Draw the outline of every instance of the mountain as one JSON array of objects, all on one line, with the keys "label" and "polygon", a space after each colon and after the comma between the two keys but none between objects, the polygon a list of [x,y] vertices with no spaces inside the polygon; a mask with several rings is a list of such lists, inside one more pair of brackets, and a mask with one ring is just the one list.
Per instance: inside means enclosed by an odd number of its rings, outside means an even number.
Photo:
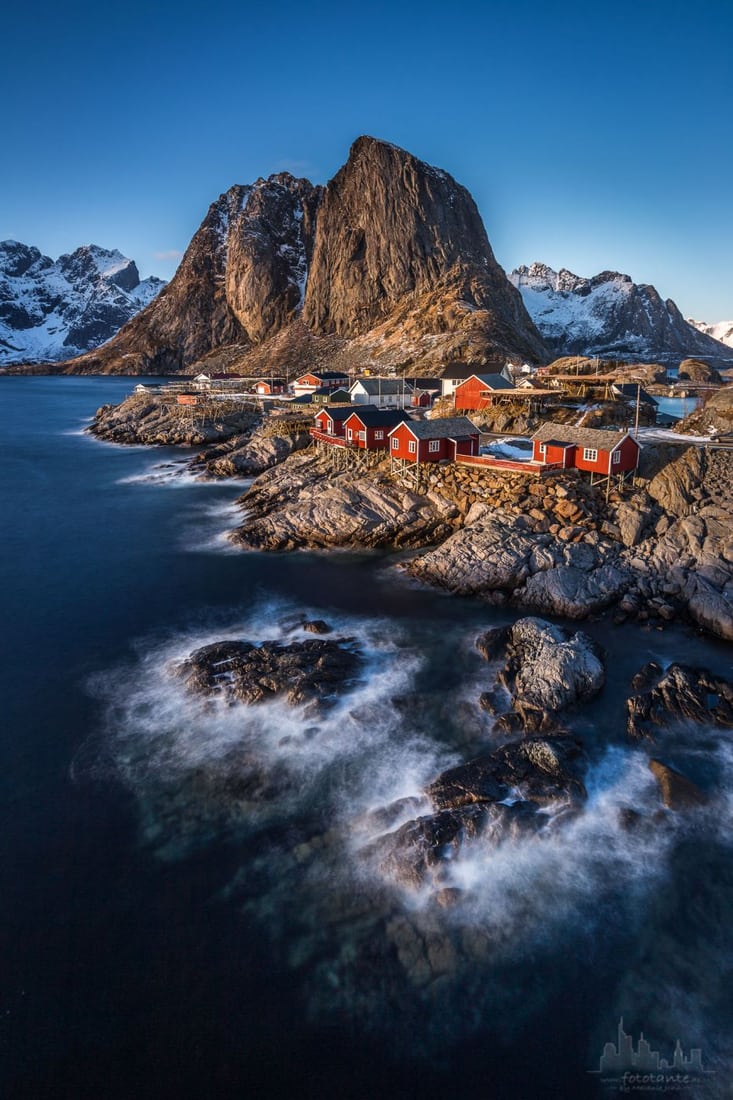
[{"label": "mountain", "polygon": [[587,280],[563,268],[558,272],[539,262],[528,266],[521,266],[510,273],[509,280],[520,292],[527,310],[547,343],[555,354],[595,356],[623,359],[661,360],[696,355],[719,358],[727,355],[727,348],[709,335],[698,331],[686,322],[673,301],[663,300],[653,286],[633,283],[628,275],[605,271]]},{"label": "mountain", "polygon": [[148,309],[132,320],[102,349],[64,365],[71,372],[170,373],[195,370],[198,364],[247,372],[326,367],[392,366],[428,374],[447,361],[504,362],[508,356],[542,360],[548,353],[519,296],[496,261],[472,197],[446,173],[385,142],[363,136],[352,145],[347,162],[324,189],[284,172],[228,191],[211,206],[171,282]]},{"label": "mountain", "polygon": [[115,250],[106,250],[94,245],[84,246],[54,261],[34,247],[8,240],[0,243],[0,363],[33,362],[62,359],[96,347],[111,337],[128,321],[155,298],[165,283],[154,276],[141,281],[135,263]]},{"label": "mountain", "polygon": [[733,321],[724,321],[712,324],[709,324],[688,318],[687,323],[699,331],[724,344],[729,347],[733,347]]}]

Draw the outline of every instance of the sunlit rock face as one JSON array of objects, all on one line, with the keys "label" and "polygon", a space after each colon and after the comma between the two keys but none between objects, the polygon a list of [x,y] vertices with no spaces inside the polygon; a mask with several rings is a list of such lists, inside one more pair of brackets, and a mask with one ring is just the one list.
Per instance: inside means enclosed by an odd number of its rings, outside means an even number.
[{"label": "sunlit rock face", "polygon": [[547,350],[513,285],[495,259],[477,208],[468,192],[444,172],[387,143],[363,136],[353,144],[347,162],[324,189],[284,172],[229,190],[212,205],[188,248],[172,282],[153,308],[122,330],[101,352],[69,363],[68,370],[81,373],[171,373],[188,370],[203,359],[207,369],[287,373],[290,368],[381,365],[428,373],[453,360],[503,363],[510,356],[540,361]]}]

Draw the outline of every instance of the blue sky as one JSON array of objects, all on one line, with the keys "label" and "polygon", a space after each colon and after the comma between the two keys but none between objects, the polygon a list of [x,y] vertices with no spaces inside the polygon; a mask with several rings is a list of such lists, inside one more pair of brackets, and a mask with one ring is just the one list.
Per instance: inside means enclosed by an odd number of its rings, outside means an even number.
[{"label": "blue sky", "polygon": [[365,132],[394,142],[453,174],[475,197],[497,257],[506,269],[537,259],[587,275],[618,268],[675,300],[685,314],[712,321],[733,318],[731,182],[733,165],[733,3],[729,0],[594,3],[554,2],[382,3],[238,3],[210,0],[205,4],[128,2],[113,7],[76,0],[61,6],[44,1],[5,12],[0,87],[3,106],[0,235],[35,244],[52,257],[91,241],[135,257],[143,274],[169,275],[209,205],[226,187],[285,169],[323,183],[340,167],[354,138]]}]

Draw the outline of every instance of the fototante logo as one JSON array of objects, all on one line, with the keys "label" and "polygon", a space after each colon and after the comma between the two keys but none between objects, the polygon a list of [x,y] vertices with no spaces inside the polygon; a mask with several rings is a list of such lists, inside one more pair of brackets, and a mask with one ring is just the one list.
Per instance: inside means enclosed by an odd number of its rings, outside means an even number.
[{"label": "fototante logo", "polygon": [[632,1036],[624,1031],[623,1017],[619,1020],[616,1043],[609,1042],[605,1044],[599,1060],[599,1069],[588,1071],[600,1075],[602,1084],[623,1094],[640,1093],[683,1093],[700,1085],[705,1078],[713,1075],[704,1067],[701,1048],[692,1048],[686,1056],[681,1041],[677,1040],[670,1060],[661,1056],[659,1051],[653,1049],[641,1031],[636,1047]]}]

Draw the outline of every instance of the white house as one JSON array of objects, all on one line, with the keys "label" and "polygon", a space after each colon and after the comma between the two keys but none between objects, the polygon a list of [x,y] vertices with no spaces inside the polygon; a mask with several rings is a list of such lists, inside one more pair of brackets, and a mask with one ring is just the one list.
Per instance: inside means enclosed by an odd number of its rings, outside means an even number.
[{"label": "white house", "polygon": [[358,379],[352,384],[349,390],[351,403],[360,405],[369,404],[381,408],[404,408],[411,404],[413,389],[403,378],[370,377]]}]

